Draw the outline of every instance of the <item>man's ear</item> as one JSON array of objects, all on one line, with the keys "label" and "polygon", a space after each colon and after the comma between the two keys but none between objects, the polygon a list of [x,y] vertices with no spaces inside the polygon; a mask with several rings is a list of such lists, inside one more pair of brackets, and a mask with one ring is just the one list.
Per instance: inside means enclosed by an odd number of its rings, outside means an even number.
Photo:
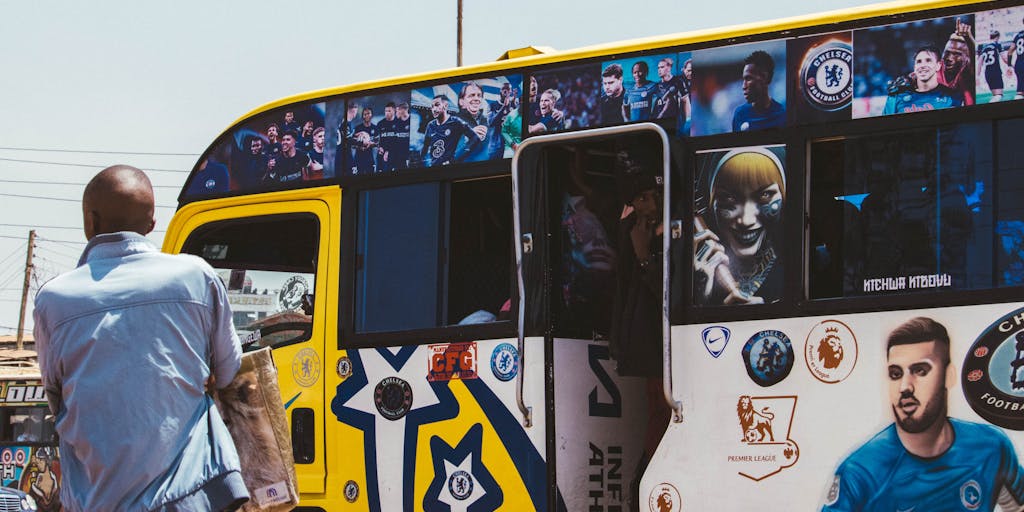
[{"label": "man's ear", "polygon": [[94,210],[83,210],[83,227],[85,234],[87,240],[91,240],[96,234],[100,233],[101,218],[98,212]]},{"label": "man's ear", "polygon": [[958,375],[956,366],[951,362],[946,365],[945,382],[945,386],[947,390],[952,389],[958,382]]}]

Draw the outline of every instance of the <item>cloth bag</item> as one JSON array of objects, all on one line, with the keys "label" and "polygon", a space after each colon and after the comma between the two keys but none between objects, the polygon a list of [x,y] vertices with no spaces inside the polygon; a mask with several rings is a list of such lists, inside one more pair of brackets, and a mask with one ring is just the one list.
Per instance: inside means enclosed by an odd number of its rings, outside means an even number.
[{"label": "cloth bag", "polygon": [[230,384],[214,393],[215,402],[232,437],[241,463],[242,475],[250,495],[250,501],[238,509],[247,512],[280,512],[292,510],[299,500],[290,433],[277,381],[277,371],[269,347],[242,354],[240,369]]}]

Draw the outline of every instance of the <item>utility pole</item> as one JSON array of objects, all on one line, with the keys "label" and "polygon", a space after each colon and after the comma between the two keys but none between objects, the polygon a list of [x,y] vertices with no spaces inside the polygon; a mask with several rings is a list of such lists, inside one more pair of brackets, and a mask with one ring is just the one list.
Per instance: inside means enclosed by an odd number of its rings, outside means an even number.
[{"label": "utility pole", "polygon": [[462,67],[463,63],[462,51],[463,45],[463,0],[457,0],[457,67]]},{"label": "utility pole", "polygon": [[17,342],[16,347],[19,351],[23,349],[24,325],[27,302],[28,295],[33,267],[33,251],[36,234],[36,230],[30,230],[28,243],[22,296],[21,301],[21,306],[17,334]]}]

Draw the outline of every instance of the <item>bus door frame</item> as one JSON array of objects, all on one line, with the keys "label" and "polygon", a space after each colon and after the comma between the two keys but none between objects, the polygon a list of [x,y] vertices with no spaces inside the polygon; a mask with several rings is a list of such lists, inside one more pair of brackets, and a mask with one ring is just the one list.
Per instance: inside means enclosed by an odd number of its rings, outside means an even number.
[{"label": "bus door frame", "polygon": [[[311,408],[318,417],[314,417],[314,462],[307,464],[295,464],[298,487],[303,494],[325,493],[329,467],[328,460],[326,423],[329,412],[326,397],[327,386],[337,384],[331,380],[332,373],[323,364],[332,355],[326,351],[335,347],[326,345],[328,333],[337,333],[337,262],[340,239],[339,223],[335,220],[341,213],[334,210],[340,206],[341,190],[336,186],[275,193],[270,197],[260,194],[242,202],[235,198],[229,203],[191,203],[181,208],[174,216],[181,221],[176,230],[173,221],[171,228],[178,237],[173,240],[165,240],[164,251],[180,253],[189,237],[197,230],[212,223],[253,219],[292,214],[307,214],[316,217],[319,227],[317,251],[314,314],[310,339],[284,346],[280,349],[291,351],[312,348],[317,352],[321,362],[320,376],[311,388],[297,388],[311,393],[301,393],[290,405]],[[291,358],[284,360],[275,355],[275,364],[280,368],[292,368]],[[282,386],[282,400],[288,401],[293,398],[284,390],[295,386]],[[288,376],[286,371],[279,373],[279,383]],[[293,428],[290,411],[285,411],[289,417],[289,433]],[[272,349],[273,356],[279,349]]]},{"label": "bus door frame", "polygon": [[673,412],[673,422],[682,422],[682,404],[675,397],[673,388],[670,311],[670,243],[672,239],[681,239],[682,231],[682,219],[671,219],[671,166],[670,141],[664,129],[655,123],[646,122],[635,124],[599,128],[582,131],[558,133],[531,137],[522,143],[513,156],[511,168],[513,191],[513,214],[516,254],[516,271],[519,300],[517,321],[519,362],[520,371],[517,376],[516,389],[517,402],[524,426],[531,427],[533,407],[523,401],[524,365],[524,337],[526,298],[523,271],[523,257],[533,251],[533,233],[522,233],[520,213],[520,193],[519,186],[520,160],[525,151],[535,146],[564,142],[578,142],[591,139],[610,138],[619,135],[650,133],[660,138],[662,150],[663,208],[663,226],[669,226],[669,236],[663,236],[663,256],[662,260],[663,280],[662,286],[663,390],[664,399]]}]

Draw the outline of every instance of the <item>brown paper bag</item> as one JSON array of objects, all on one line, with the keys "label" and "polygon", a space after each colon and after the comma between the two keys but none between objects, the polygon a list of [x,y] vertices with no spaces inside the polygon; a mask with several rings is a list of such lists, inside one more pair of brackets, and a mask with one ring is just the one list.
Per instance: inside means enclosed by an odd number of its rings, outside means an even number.
[{"label": "brown paper bag", "polygon": [[272,358],[270,348],[264,348],[243,354],[240,370],[228,386],[217,391],[215,400],[235,444],[241,463],[242,475],[250,494],[250,500],[240,511],[280,512],[292,510],[299,502],[290,433],[277,381],[277,371]]}]

